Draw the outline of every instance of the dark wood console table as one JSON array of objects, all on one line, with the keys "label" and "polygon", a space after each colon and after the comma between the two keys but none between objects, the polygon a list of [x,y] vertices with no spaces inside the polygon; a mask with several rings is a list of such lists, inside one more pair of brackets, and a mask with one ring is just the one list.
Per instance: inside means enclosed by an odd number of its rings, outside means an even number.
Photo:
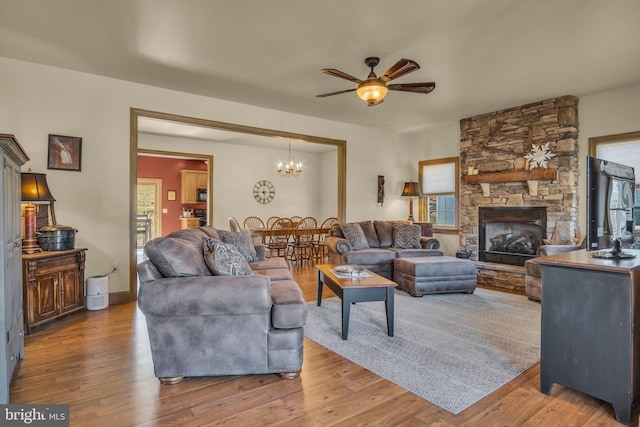
[{"label": "dark wood console table", "polygon": [[631,407],[640,390],[640,319],[640,251],[627,251],[637,254],[636,258],[624,260],[608,260],[591,258],[591,252],[580,250],[535,259],[541,265],[542,277],[542,304],[540,386],[541,392],[549,395],[554,382],[611,403],[618,422],[629,425],[631,421]]},{"label": "dark wood console table", "polygon": [[27,334],[62,317],[85,309],[84,280],[85,258],[85,248],[59,251],[43,252],[32,254],[22,254],[24,301],[24,318]]}]

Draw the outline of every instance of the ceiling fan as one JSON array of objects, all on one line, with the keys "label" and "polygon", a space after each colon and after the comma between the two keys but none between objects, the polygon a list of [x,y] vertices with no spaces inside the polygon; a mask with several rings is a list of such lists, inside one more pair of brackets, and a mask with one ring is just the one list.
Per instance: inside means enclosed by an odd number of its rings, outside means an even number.
[{"label": "ceiling fan", "polygon": [[336,69],[322,69],[320,72],[333,76],[345,79],[359,84],[356,88],[334,92],[317,95],[315,97],[325,97],[355,91],[360,98],[367,102],[367,106],[374,106],[382,103],[386,94],[390,90],[427,94],[435,89],[435,82],[429,82],[390,84],[386,83],[421,68],[415,61],[407,59],[402,59],[385,72],[378,78],[372,69],[378,65],[379,61],[379,57],[368,57],[363,61],[371,70],[366,80],[359,79]]}]

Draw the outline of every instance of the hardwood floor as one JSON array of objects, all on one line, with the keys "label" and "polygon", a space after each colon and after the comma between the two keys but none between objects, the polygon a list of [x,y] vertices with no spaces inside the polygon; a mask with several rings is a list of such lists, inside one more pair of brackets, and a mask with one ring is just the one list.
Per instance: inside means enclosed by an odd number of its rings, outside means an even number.
[{"label": "hardwood floor", "polygon": [[[11,403],[70,404],[71,426],[194,426],[217,425],[241,426],[250,425],[331,426],[335,425],[430,426],[619,426],[608,403],[556,385],[550,397],[539,392],[539,364],[458,415],[454,415],[310,341],[305,339],[305,354],[302,375],[291,382],[272,375],[188,378],[175,386],[161,386],[154,376],[144,317],[134,303],[111,306],[106,310],[81,313],[25,338],[25,358],[20,364],[11,387]],[[316,298],[316,276],[314,267],[293,270],[308,302]],[[638,412],[636,408],[631,425],[638,425]],[[332,294],[325,288],[325,298]]]}]

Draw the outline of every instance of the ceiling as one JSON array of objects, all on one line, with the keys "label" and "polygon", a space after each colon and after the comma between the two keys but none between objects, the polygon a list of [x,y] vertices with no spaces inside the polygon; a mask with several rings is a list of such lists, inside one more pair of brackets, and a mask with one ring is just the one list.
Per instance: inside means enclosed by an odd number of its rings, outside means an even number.
[{"label": "ceiling", "polygon": [[[297,0],[248,1],[176,0],[0,0],[0,56],[75,70],[257,106],[399,132],[409,132],[444,123],[456,123],[462,118],[567,94],[582,96],[640,83],[640,0],[455,0],[401,0],[394,2],[375,0],[327,0],[310,2]],[[393,82],[436,81],[436,89],[428,95],[390,91],[382,105],[368,108],[353,92],[320,99],[314,95],[352,88],[354,83],[322,74],[320,68],[335,68],[364,80],[369,71],[362,60],[369,55],[381,57],[378,75],[403,57],[415,60],[422,68]]]}]

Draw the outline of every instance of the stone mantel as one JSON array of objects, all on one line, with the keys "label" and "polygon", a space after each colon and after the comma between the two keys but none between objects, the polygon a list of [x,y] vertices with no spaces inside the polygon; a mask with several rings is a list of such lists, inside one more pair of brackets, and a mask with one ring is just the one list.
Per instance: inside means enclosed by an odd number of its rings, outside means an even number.
[{"label": "stone mantel", "polygon": [[557,169],[553,168],[546,169],[518,170],[513,170],[498,172],[485,173],[465,176],[465,183],[499,183],[525,181],[536,180],[553,180],[557,179]]}]

